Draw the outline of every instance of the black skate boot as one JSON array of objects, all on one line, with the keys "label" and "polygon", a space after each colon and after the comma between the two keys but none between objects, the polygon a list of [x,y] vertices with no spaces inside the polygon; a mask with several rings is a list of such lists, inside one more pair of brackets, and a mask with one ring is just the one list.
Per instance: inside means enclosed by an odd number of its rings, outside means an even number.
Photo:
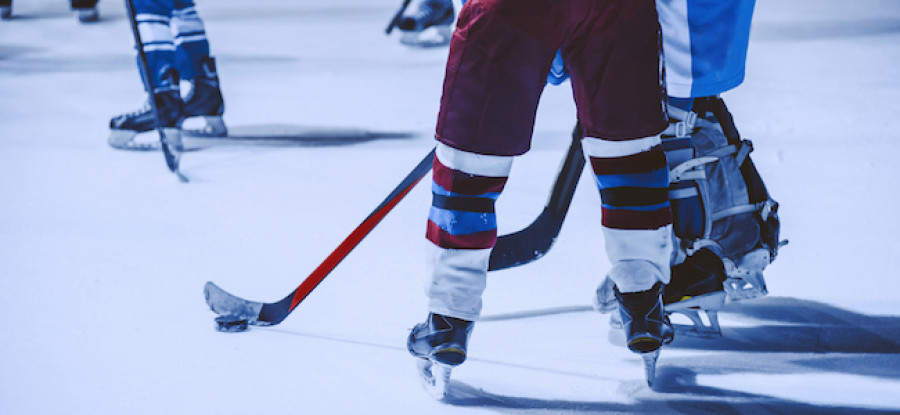
[{"label": "black skate boot", "polygon": [[[117,116],[110,120],[110,130],[109,145],[115,148],[133,150],[154,150],[159,148],[159,143],[156,141],[144,143],[137,143],[133,140],[137,134],[154,130],[156,126],[156,119],[148,98],[143,107],[135,111]],[[177,90],[161,91],[155,94],[155,104],[164,128],[179,128],[182,121],[183,107],[183,102]]]},{"label": "black skate boot", "polygon": [[617,301],[619,305],[618,310],[621,317],[628,348],[635,353],[649,353],[657,350],[664,344],[671,342],[674,336],[674,331],[669,320],[665,315],[662,300],[662,284],[658,282],[650,290],[636,293],[620,293],[618,288],[614,288]]},{"label": "black skate boot", "polygon": [[415,326],[409,335],[407,346],[410,353],[414,356],[420,358],[417,363],[419,373],[423,386],[430,395],[436,399],[443,399],[447,392],[452,368],[464,362],[466,358],[467,342],[473,326],[473,322],[469,321],[431,313],[426,321]]},{"label": "black skate boot", "polygon": [[[671,281],[664,289],[663,300],[666,313],[681,313],[690,319],[694,326],[691,333],[705,337],[713,337],[722,336],[717,313],[725,303],[726,295],[723,284],[726,279],[724,268],[721,259],[708,249],[702,249],[681,263],[673,267]],[[701,310],[707,317],[707,322],[703,320],[700,315]]]},{"label": "black skate boot", "polygon": [[[724,300],[724,290],[723,283],[726,277],[721,260],[714,253],[707,249],[702,249],[689,257],[682,263],[673,267],[671,281],[664,289],[663,300],[667,310],[673,304],[688,304],[688,306],[695,306],[697,300],[713,296],[718,298],[721,293],[721,300]],[[719,308],[711,303],[708,308]],[[721,306],[721,301],[717,302]]]},{"label": "black skate boot", "polygon": [[663,310],[662,293],[662,284],[658,281],[650,290],[636,293],[622,293],[614,287],[615,296],[619,304],[618,308],[621,318],[628,348],[632,351],[641,355],[644,362],[645,374],[648,385],[652,387],[655,376],[656,363],[662,346],[671,342],[674,337],[674,330]]},{"label": "black skate boot", "polygon": [[11,12],[12,0],[0,0],[0,18],[5,19],[10,19],[12,15]]},{"label": "black skate boot", "polygon": [[449,43],[452,32],[452,27],[455,17],[454,7],[451,0],[421,0],[415,13],[403,16],[397,24],[397,28],[404,32],[401,38],[401,43],[412,46],[427,47],[442,46]]},{"label": "black skate boot", "polygon": [[204,124],[196,128],[186,125],[185,133],[191,135],[214,137],[222,137],[227,135],[227,130],[222,118],[224,111],[224,102],[220,87],[214,57],[206,57],[202,63],[203,73],[197,76],[190,82],[191,86],[190,90],[185,98],[184,112],[186,118],[197,117],[202,117]]},{"label": "black skate boot", "polygon": [[99,20],[99,12],[96,6],[98,0],[71,0],[71,9],[77,12],[78,20],[82,23],[91,23]]},{"label": "black skate boot", "polygon": [[455,366],[464,362],[466,358],[466,350],[468,337],[471,332],[473,325],[471,321],[431,313],[426,321],[415,326],[410,333],[407,346],[412,355],[423,359],[430,359],[451,366]]}]

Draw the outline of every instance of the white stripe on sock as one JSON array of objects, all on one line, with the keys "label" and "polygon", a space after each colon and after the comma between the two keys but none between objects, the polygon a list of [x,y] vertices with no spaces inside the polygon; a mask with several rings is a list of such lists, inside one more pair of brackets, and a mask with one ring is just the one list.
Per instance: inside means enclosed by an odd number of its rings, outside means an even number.
[{"label": "white stripe on sock", "polygon": [[[672,224],[661,228],[653,230],[630,230],[602,227],[605,239],[605,245],[608,258],[614,267],[608,275],[616,284],[622,292],[631,292],[647,290],[657,281],[668,283],[670,276],[669,266],[673,250],[672,231]],[[645,265],[634,265],[635,262],[641,263]]]},{"label": "white stripe on sock", "polygon": [[491,249],[447,249],[432,245],[431,269],[430,276],[426,282],[426,294],[429,299],[429,311],[436,313],[472,321],[478,320],[482,307],[482,295],[486,287],[487,271]]},{"label": "white stripe on sock", "polygon": [[463,172],[474,175],[490,177],[508,177],[510,172],[514,156],[503,156],[485,155],[459,150],[446,145],[440,142],[437,146],[436,155],[439,161],[446,167]]},{"label": "white stripe on sock", "polygon": [[591,137],[585,137],[582,141],[584,152],[587,156],[600,157],[607,158],[628,156],[640,153],[648,150],[654,146],[662,143],[659,135],[637,139],[624,141],[614,141]]},{"label": "white stripe on sock", "polygon": [[168,25],[155,22],[142,22],[137,25],[141,40],[144,43],[164,42],[173,43],[174,41],[174,37],[171,32]]}]

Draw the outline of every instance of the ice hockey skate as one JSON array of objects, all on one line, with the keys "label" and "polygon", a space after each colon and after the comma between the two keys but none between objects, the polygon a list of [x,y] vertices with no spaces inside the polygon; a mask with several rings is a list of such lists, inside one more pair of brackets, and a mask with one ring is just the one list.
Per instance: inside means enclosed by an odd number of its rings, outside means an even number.
[{"label": "ice hockey skate", "polygon": [[449,44],[453,29],[453,24],[455,17],[453,2],[449,0],[422,0],[413,14],[401,16],[396,27],[402,31],[400,42],[408,46],[425,47],[437,47]]},{"label": "ice hockey skate", "polygon": [[[714,337],[721,336],[721,330],[718,319],[718,312],[725,303],[727,297],[723,284],[726,279],[721,260],[713,253],[706,249],[702,249],[681,263],[673,267],[671,282],[664,288],[663,301],[667,313],[681,313],[691,320],[693,327],[689,332],[703,337]],[[701,317],[700,312],[706,313],[706,322]]]},{"label": "ice hockey skate", "polygon": [[[222,118],[224,111],[224,102],[219,85],[214,58],[208,56],[202,64],[203,75],[185,83],[189,86],[184,99],[176,92],[171,93],[161,108],[157,102],[158,107],[170,112],[167,108],[173,106],[177,96],[180,121],[177,126],[183,129],[183,133],[188,136],[223,137],[227,135],[227,129]],[[137,110],[114,117],[110,122],[110,130],[109,145],[117,149],[136,150],[155,150],[160,148],[158,140],[135,141],[138,134],[154,130],[156,126],[155,118],[148,101],[144,106]]]},{"label": "ice hockey skate", "polygon": [[[185,115],[186,119],[184,129],[186,135],[210,137],[224,137],[227,133],[227,129],[222,118],[224,111],[224,101],[219,84],[219,80],[214,57],[206,57],[201,64],[203,75],[195,77],[189,84],[189,90],[185,95]],[[201,122],[196,124],[191,118],[199,118]]]},{"label": "ice hockey skate", "polygon": [[86,7],[82,8],[75,8],[78,20],[82,23],[91,23],[99,21],[99,12],[97,7]]},{"label": "ice hockey skate", "polygon": [[655,376],[656,363],[662,346],[671,342],[674,337],[674,330],[663,310],[662,293],[662,283],[657,282],[650,290],[633,293],[621,293],[615,286],[613,290],[617,301],[627,346],[631,351],[640,355],[644,362],[645,374],[648,385],[652,387]]},{"label": "ice hockey skate", "polygon": [[447,392],[452,368],[461,364],[466,360],[467,341],[473,326],[471,321],[431,313],[426,321],[415,326],[410,333],[407,344],[409,352],[420,360],[416,363],[424,387],[429,394],[436,399],[443,399]]},{"label": "ice hockey skate", "polygon": [[70,5],[72,10],[75,11],[79,22],[84,23],[88,23],[97,22],[99,19],[99,11],[97,7],[97,0],[71,0]]},{"label": "ice hockey skate", "polygon": [[0,0],[0,18],[5,19],[10,19],[12,16],[12,0]]},{"label": "ice hockey skate", "polygon": [[[135,111],[117,116],[110,120],[110,134],[108,142],[110,146],[118,149],[137,150],[152,150],[159,149],[160,144],[158,140],[143,142],[135,142],[135,136],[139,133],[155,130],[157,123],[153,108],[148,98],[143,107]],[[178,91],[170,90],[156,93],[156,107],[165,128],[179,128],[181,124],[184,105]]]},{"label": "ice hockey skate", "polygon": [[[718,313],[727,302],[757,298],[766,294],[765,283],[761,273],[749,274],[742,277],[727,277],[721,260],[713,253],[705,249],[701,249],[682,263],[672,267],[672,281],[663,289],[663,303],[667,314],[681,314],[688,318],[693,325],[683,333],[710,338],[722,336]],[[610,313],[610,327],[621,328],[622,324],[619,314],[614,312],[618,307],[614,293],[614,285],[607,277],[598,288],[594,300],[594,309],[601,313]]]}]

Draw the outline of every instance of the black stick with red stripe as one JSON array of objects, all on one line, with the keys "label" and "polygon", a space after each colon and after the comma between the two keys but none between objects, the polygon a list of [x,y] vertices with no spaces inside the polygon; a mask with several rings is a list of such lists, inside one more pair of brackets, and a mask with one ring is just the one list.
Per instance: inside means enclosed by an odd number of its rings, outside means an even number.
[{"label": "black stick with red stripe", "polygon": [[228,293],[211,282],[207,283],[204,290],[206,300],[211,309],[222,317],[217,319],[219,329],[223,331],[246,329],[246,324],[261,325],[275,325],[284,320],[325,278],[413,188],[431,169],[435,150],[433,149],[404,179],[370,215],[355,229],[346,238],[294,291],[276,303],[263,303],[244,300]]}]

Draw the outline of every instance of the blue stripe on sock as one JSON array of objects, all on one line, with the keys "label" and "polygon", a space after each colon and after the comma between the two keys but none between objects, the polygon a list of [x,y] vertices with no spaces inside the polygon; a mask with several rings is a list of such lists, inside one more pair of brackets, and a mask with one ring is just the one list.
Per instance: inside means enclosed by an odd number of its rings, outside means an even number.
[{"label": "blue stripe on sock", "polygon": [[654,205],[640,206],[615,206],[604,204],[602,204],[603,208],[614,210],[621,210],[644,211],[655,211],[667,207],[670,203],[668,201]]},{"label": "blue stripe on sock", "polygon": [[665,166],[654,171],[647,173],[613,174],[603,175],[595,175],[599,188],[628,187],[636,187],[659,188],[668,187],[668,170]]},{"label": "blue stripe on sock", "polygon": [[497,228],[496,219],[496,215],[492,213],[467,212],[443,209],[435,207],[431,207],[428,218],[437,225],[444,231],[452,235],[461,235],[493,230]]},{"label": "blue stripe on sock", "polygon": [[487,198],[495,200],[499,197],[500,193],[498,192],[490,192],[479,195],[465,195],[453,192],[445,189],[436,183],[432,181],[432,193],[448,197],[478,198]]}]

